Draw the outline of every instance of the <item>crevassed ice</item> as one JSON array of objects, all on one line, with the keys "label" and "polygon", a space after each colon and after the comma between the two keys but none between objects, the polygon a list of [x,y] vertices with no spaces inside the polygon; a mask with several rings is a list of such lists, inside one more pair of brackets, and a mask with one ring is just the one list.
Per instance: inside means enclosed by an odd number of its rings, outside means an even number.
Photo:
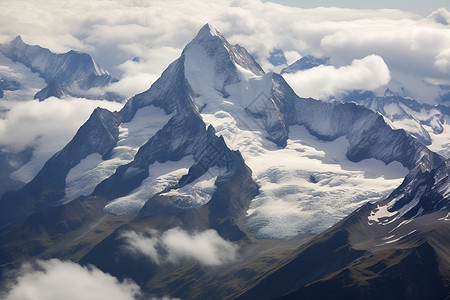
[{"label": "crevassed ice", "polygon": [[126,164],[132,161],[138,150],[142,146],[168,122],[172,115],[166,115],[163,109],[153,106],[147,106],[137,111],[133,119],[129,122],[121,124],[119,128],[119,140],[116,146],[113,150],[111,158],[107,160],[102,160],[99,154],[95,153],[88,156],[79,162],[80,163],[70,170],[66,178],[66,195],[61,201],[65,203],[69,202],[82,195],[87,195],[91,194],[97,185],[102,181],[112,175],[119,166]]},{"label": "crevassed ice", "polygon": [[[259,121],[246,113],[245,108],[250,104],[262,93],[269,96],[272,88],[271,74],[258,76],[236,65],[241,82],[225,87],[226,98],[222,91],[217,91],[215,87],[220,86],[214,72],[214,61],[199,47],[190,47],[185,53],[185,75],[190,85],[198,96],[194,100],[199,108],[206,104],[201,113],[205,122],[214,126],[217,136],[223,136],[230,149],[241,151],[247,165],[253,170],[253,177],[260,187],[260,193],[252,202],[247,214],[247,226],[260,237],[275,238],[291,237],[301,233],[318,233],[328,228],[368,201],[377,201],[387,196],[393,189],[399,185],[407,173],[407,169],[397,162],[386,165],[380,161],[372,159],[354,163],[345,158],[348,147],[348,141],[343,137],[332,142],[323,142],[308,133],[304,127],[292,125],[289,129],[290,133],[287,147],[282,149],[266,139],[266,133]],[[268,101],[263,109],[270,109],[271,101]]]},{"label": "crevassed ice", "polygon": [[250,228],[255,228],[259,237],[290,237],[300,233],[318,233],[330,227],[344,217],[368,201],[375,201],[383,199],[396,187],[401,183],[408,170],[399,163],[394,162],[386,166],[383,162],[373,159],[364,160],[358,163],[350,162],[345,156],[348,146],[348,142],[344,136],[332,142],[323,142],[313,136],[302,126],[290,126],[290,136],[287,147],[283,149],[262,151],[260,155],[246,159],[247,164],[252,168],[256,181],[261,187],[260,193],[252,202],[249,210],[247,223]]},{"label": "crevassed ice", "polygon": [[162,195],[170,196],[175,205],[182,208],[195,207],[199,207],[208,203],[216,189],[215,182],[218,176],[222,175],[226,172],[226,168],[212,167],[204,174],[191,183],[184,186],[178,189],[173,189],[167,192]]}]

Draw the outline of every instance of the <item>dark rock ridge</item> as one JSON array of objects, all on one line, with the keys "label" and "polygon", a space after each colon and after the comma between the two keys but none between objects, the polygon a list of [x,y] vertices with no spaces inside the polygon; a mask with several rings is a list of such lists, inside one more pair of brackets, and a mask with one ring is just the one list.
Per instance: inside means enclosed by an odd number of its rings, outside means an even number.
[{"label": "dark rock ridge", "polygon": [[272,65],[277,66],[286,65],[287,63],[286,57],[285,56],[283,50],[279,48],[274,48],[270,53],[268,60]]},{"label": "dark rock ridge", "polygon": [[[450,211],[449,193],[450,189],[450,160],[446,160],[440,165],[430,171],[423,172],[410,172],[402,183],[385,201],[376,203],[381,206],[388,205],[387,211],[394,215],[384,219],[383,222],[386,222],[390,219],[401,217],[406,220],[414,219],[423,215],[429,214],[440,211]],[[402,213],[394,214],[399,211]]]},{"label": "dark rock ridge", "polygon": [[123,97],[113,93],[98,92],[90,89],[103,88],[117,80],[106,71],[96,64],[90,55],[72,50],[63,54],[56,54],[45,48],[35,45],[28,45],[22,40],[21,36],[17,36],[15,39],[8,43],[0,45],[0,51],[7,57],[16,62],[21,63],[27,67],[33,72],[37,72],[46,82],[49,85],[40,91],[35,95],[35,99],[43,100],[51,96],[60,97],[65,95],[77,97],[84,97],[94,99],[104,99],[116,101],[122,101]]},{"label": "dark rock ridge", "polygon": [[399,263],[385,268],[386,262],[382,261],[368,267],[368,271],[372,270],[383,269],[372,278],[362,276],[353,268],[346,268],[326,278],[321,279],[288,294],[274,299],[308,299],[312,298],[343,299],[378,299],[382,298],[387,299],[445,299],[449,292],[444,275],[439,270],[439,258],[434,248],[428,243],[424,243],[416,248],[405,250],[401,250],[397,252]]}]

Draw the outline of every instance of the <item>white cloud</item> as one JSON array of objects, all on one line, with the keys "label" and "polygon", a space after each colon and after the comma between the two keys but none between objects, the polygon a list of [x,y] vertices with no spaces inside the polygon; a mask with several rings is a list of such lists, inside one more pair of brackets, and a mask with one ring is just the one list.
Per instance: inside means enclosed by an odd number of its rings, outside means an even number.
[{"label": "white cloud", "polygon": [[289,65],[300,59],[303,56],[296,51],[284,51],[284,54],[288,64]]},{"label": "white cloud", "polygon": [[3,296],[5,300],[76,300],[80,299],[87,300],[96,300],[100,299],[117,300],[135,300],[141,294],[140,289],[134,282],[126,280],[121,282],[115,277],[103,272],[92,266],[83,267],[78,264],[71,262],[53,259],[46,261],[38,261],[35,265],[29,264],[24,264],[20,270],[18,275],[9,285],[9,291]]},{"label": "white cloud", "polygon": [[223,239],[216,231],[211,229],[201,232],[192,233],[192,234],[178,228],[174,228],[161,233],[152,231],[145,235],[131,231],[122,233],[126,239],[127,243],[126,249],[136,254],[143,254],[158,264],[170,262],[175,263],[184,259],[195,259],[200,263],[207,266],[216,266],[233,262],[237,259],[237,254],[238,246],[230,242]]},{"label": "white cloud", "polygon": [[158,79],[163,70],[172,62],[172,58],[178,57],[181,53],[181,50],[173,47],[162,47],[154,49],[149,49],[138,44],[129,44],[120,47],[138,59],[138,61],[129,60],[121,64],[119,68],[123,73],[120,81],[111,85],[109,90],[120,94],[129,97],[148,89],[152,83]]},{"label": "white cloud", "polygon": [[434,66],[443,73],[445,74],[450,72],[450,49],[446,49],[438,54],[434,63]]},{"label": "white cloud", "polygon": [[430,19],[434,21],[435,22],[445,25],[449,25],[450,23],[450,12],[449,12],[444,8],[440,8],[435,11],[431,13],[428,17]]},{"label": "white cloud", "polygon": [[299,95],[303,97],[311,97],[319,99],[325,99],[330,96],[340,93],[347,90],[373,90],[387,84],[390,80],[390,73],[388,68],[383,59],[376,55],[371,55],[361,59],[354,59],[350,65],[337,68],[333,66],[321,66],[291,74],[282,74],[286,80],[296,92]]},{"label": "white cloud", "polygon": [[40,145],[43,151],[56,151],[63,147],[75,134],[77,130],[89,117],[93,110],[97,107],[104,107],[113,110],[120,109],[123,104],[106,101],[96,101],[77,98],[58,99],[53,97],[41,102],[37,100],[27,101],[7,101],[0,103],[0,110],[7,110],[3,114],[0,120],[0,144],[15,150],[20,150],[28,146]]}]

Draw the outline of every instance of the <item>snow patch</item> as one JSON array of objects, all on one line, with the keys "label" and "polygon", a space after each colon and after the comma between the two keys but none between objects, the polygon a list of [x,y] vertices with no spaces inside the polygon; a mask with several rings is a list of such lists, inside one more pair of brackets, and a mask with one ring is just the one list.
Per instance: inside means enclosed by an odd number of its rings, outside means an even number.
[{"label": "snow patch", "polygon": [[[409,202],[396,211],[392,212],[389,211],[394,205],[398,198],[395,198],[386,205],[381,206],[377,205],[376,211],[372,211],[368,217],[369,223],[368,221],[369,226],[374,224],[369,221],[373,221],[382,225],[387,225],[392,223],[396,221],[406,214],[418,205],[420,201],[422,195],[427,187],[420,187],[416,193],[414,198]],[[423,213],[424,210],[421,206],[418,211],[411,219],[411,220],[419,216]],[[391,232],[403,225],[407,224],[406,220],[401,222],[398,226],[394,228]],[[379,219],[389,219],[387,220],[381,220]]]},{"label": "snow patch", "polygon": [[404,220],[396,226],[396,227],[389,231],[389,233],[391,233],[402,226],[403,226],[413,221],[413,219],[406,219],[408,220]]},{"label": "snow patch", "polygon": [[118,198],[105,206],[104,211],[111,214],[118,215],[126,215],[138,212],[151,197],[178,183],[181,177],[188,174],[189,167],[195,163],[193,156],[187,156],[178,161],[167,161],[163,163],[156,162],[149,166],[149,176],[142,181],[141,185],[126,196]]},{"label": "snow patch", "polygon": [[381,239],[385,240],[389,240],[395,237],[395,235],[390,235],[392,236],[388,236]]},{"label": "snow patch", "polygon": [[[442,125],[443,127],[443,132],[439,134],[434,133],[431,129],[427,131],[430,133],[431,141],[431,145],[427,146],[430,150],[438,153],[446,158],[450,158],[450,126],[448,121],[449,117],[445,116],[446,122]],[[424,128],[428,129],[425,125]]]},{"label": "snow patch", "polygon": [[168,192],[162,193],[161,195],[169,196],[173,199],[176,206],[182,208],[199,207],[208,203],[216,189],[215,182],[218,176],[226,172],[226,168],[213,167],[209,169],[206,173],[191,183],[184,186],[178,189],[173,189]]},{"label": "snow patch", "polygon": [[446,221],[450,221],[450,212],[445,216],[446,217],[440,218],[437,220]]},{"label": "snow patch", "polygon": [[[407,234],[395,239],[389,240],[383,243],[379,244],[375,245],[377,246],[380,246],[390,244],[397,242],[406,237],[412,234],[418,230],[414,230],[412,231]],[[388,238],[383,238],[383,240],[387,239]],[[395,236],[392,236],[389,238],[393,237]]]},{"label": "snow patch", "polygon": [[388,210],[389,207],[386,205],[383,206],[377,205],[377,207],[374,212],[373,210],[368,217],[369,223],[367,224],[371,225],[374,224],[369,221],[372,221],[378,223],[384,224],[381,219],[384,219],[389,218],[398,214],[398,211],[390,212]]},{"label": "snow patch", "polygon": [[65,196],[62,201],[65,203],[75,199],[83,195],[86,196],[92,193],[96,186],[101,181],[97,181],[102,178],[108,177],[109,172],[105,172],[105,169],[97,167],[103,162],[101,155],[97,153],[89,154],[85,159],[81,160],[79,164],[72,168],[66,177],[66,183]]}]

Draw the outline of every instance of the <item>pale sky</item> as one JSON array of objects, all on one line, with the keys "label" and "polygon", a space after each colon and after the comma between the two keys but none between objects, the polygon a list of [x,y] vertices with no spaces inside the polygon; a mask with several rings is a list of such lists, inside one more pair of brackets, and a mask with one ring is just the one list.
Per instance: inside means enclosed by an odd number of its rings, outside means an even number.
[{"label": "pale sky", "polygon": [[415,13],[424,16],[439,8],[443,7],[450,11],[450,0],[430,0],[426,1],[420,0],[382,0],[372,1],[350,0],[292,0],[263,0],[263,2],[272,2],[290,6],[305,8],[322,7],[338,7],[345,8],[368,9],[398,9]]}]

